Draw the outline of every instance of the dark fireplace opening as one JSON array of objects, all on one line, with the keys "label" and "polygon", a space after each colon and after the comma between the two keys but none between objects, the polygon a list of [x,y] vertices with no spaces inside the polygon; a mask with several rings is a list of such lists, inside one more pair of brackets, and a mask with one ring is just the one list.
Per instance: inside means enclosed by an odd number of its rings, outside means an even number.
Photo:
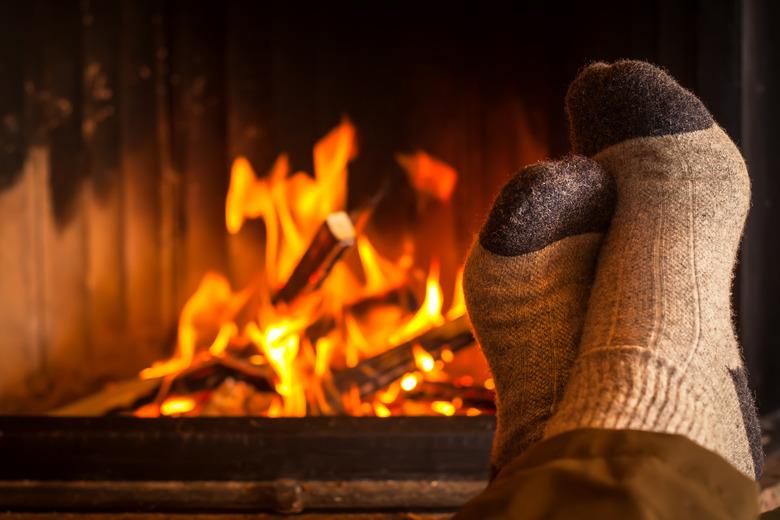
[{"label": "dark fireplace opening", "polygon": [[[525,1],[511,7],[446,4],[285,8],[252,2],[34,0],[5,6],[0,38],[0,214],[4,251],[0,258],[0,455],[0,502],[17,510],[108,511],[391,510],[450,511],[485,484],[495,409],[490,374],[465,317],[458,277],[462,261],[498,189],[521,166],[569,152],[563,97],[578,68],[592,61],[636,58],[658,63],[703,99],[721,126],[743,147],[761,202],[773,201],[778,183],[767,180],[765,134],[773,128],[760,108],[771,105],[759,87],[774,84],[763,5],[664,1],[567,6]],[[771,377],[778,357],[767,349],[773,338],[767,286],[755,282],[771,270],[771,215],[759,201],[749,224],[735,288],[736,318],[762,412],[778,405]]]}]

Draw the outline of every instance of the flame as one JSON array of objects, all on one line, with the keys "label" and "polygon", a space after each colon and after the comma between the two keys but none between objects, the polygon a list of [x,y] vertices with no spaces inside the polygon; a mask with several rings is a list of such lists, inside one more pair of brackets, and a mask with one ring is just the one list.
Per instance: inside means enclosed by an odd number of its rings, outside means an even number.
[{"label": "flame", "polygon": [[231,323],[237,312],[243,307],[250,295],[250,291],[233,292],[227,279],[218,273],[208,272],[201,281],[196,291],[185,304],[179,318],[177,349],[173,357],[168,360],[154,363],[152,366],[141,371],[140,378],[147,379],[160,377],[181,371],[192,363],[198,344],[212,330],[219,330],[211,347],[218,351],[224,351],[230,338],[229,334],[238,331]]},{"label": "flame", "polygon": [[350,121],[345,116],[338,127],[330,132],[315,145],[313,154],[314,158],[315,177],[322,194],[327,196],[318,200],[319,206],[318,225],[329,213],[344,209],[346,200],[347,164],[357,155],[356,138],[356,131]]},{"label": "flame", "polygon": [[247,158],[239,157],[234,160],[231,170],[231,178],[226,201],[226,228],[232,234],[238,233],[247,218],[259,218],[264,221],[266,232],[265,250],[266,258],[265,273],[272,287],[280,286],[289,277],[316,230],[330,213],[344,209],[347,195],[347,165],[356,155],[356,131],[348,119],[344,118],[339,125],[319,141],[314,148],[314,179],[302,171],[290,176],[289,161],[285,154],[280,154],[266,178],[258,179]]},{"label": "flame", "polygon": [[400,343],[419,334],[432,327],[443,324],[445,320],[441,313],[443,302],[443,297],[441,288],[439,282],[439,263],[435,259],[431,264],[426,283],[426,287],[425,298],[420,308],[414,316],[396,333],[391,336],[390,342],[394,344]]},{"label": "flame", "polygon": [[366,236],[361,235],[357,239],[357,248],[366,282],[360,296],[367,297],[382,294],[398,287],[403,284],[406,278],[406,257],[401,257],[396,265],[380,255]]},{"label": "flame", "polygon": [[322,378],[329,372],[330,362],[335,346],[334,341],[328,337],[322,337],[317,340],[315,347],[316,354],[315,361],[315,374],[318,378]]},{"label": "flame", "polygon": [[285,416],[298,417],[306,415],[306,403],[303,385],[295,365],[295,360],[299,349],[300,339],[297,333],[299,329],[295,323],[287,321],[282,321],[262,330],[253,322],[247,325],[246,331],[251,340],[260,348],[274,370],[278,378],[276,390],[283,400],[283,411]]},{"label": "flame", "polygon": [[446,313],[445,318],[450,321],[457,319],[466,314],[466,309],[465,298],[463,290],[463,269],[461,266],[456,276],[454,292],[452,302],[450,308]]},{"label": "flame", "polygon": [[268,179],[258,179],[249,161],[243,157],[239,157],[234,160],[231,170],[231,179],[226,200],[226,227],[229,233],[238,234],[246,218],[262,218],[265,224],[266,233],[265,240],[265,270],[267,279],[273,283],[276,279],[276,260],[278,252],[279,240],[278,218],[273,199],[271,185],[281,183],[287,175],[289,167],[286,155],[279,155],[272,168]]},{"label": "flame", "polygon": [[217,357],[222,356],[228,348],[229,342],[232,337],[236,336],[238,332],[238,328],[235,323],[230,322],[225,324],[221,327],[217,336],[214,341],[208,349],[211,354]]},{"label": "flame", "polygon": [[418,151],[412,154],[396,154],[396,160],[405,171],[413,187],[419,192],[428,194],[442,201],[447,201],[451,198],[457,179],[457,173],[450,165],[422,151]]}]

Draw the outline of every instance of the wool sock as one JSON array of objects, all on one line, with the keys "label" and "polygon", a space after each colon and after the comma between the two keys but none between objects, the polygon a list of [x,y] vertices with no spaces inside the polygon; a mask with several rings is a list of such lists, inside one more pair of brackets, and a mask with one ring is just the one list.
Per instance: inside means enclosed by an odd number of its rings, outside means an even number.
[{"label": "wool sock", "polygon": [[544,162],[527,167],[510,180],[497,197],[489,216],[469,254],[464,271],[464,289],[467,307],[477,337],[494,376],[497,399],[497,426],[492,455],[493,470],[497,471],[516,455],[542,437],[545,423],[556,408],[575,357],[593,277],[598,250],[614,206],[614,182],[597,164],[583,157],[575,156],[559,162]]},{"label": "wool sock", "polygon": [[578,428],[636,429],[684,435],[722,456],[751,479],[759,474],[763,458],[760,442],[760,430],[732,322],[730,290],[738,246],[749,204],[750,188],[746,166],[736,146],[714,121],[700,100],[680,86],[667,73],[645,62],[621,61],[611,65],[600,63],[585,68],[570,86],[566,101],[575,152],[590,156],[616,179],[617,207],[600,255],[577,359],[559,409],[547,425],[545,437]]}]

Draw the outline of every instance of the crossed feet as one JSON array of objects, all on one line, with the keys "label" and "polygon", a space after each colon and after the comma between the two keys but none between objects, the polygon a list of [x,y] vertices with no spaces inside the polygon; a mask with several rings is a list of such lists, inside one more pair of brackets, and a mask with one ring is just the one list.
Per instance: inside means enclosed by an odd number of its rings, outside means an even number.
[{"label": "crossed feet", "polygon": [[660,69],[641,61],[620,61],[613,64],[596,63],[585,68],[570,86],[566,99],[574,155],[561,161],[537,163],[522,170],[501,191],[465,265],[464,286],[469,315],[496,382],[498,421],[492,460],[496,471],[535,442],[571,430],[585,428],[630,429],[680,434],[715,452],[752,479],[758,475],[762,461],[759,425],[732,325],[730,290],[737,250],[749,204],[750,188],[745,164],[736,146],[715,122],[700,100]]}]

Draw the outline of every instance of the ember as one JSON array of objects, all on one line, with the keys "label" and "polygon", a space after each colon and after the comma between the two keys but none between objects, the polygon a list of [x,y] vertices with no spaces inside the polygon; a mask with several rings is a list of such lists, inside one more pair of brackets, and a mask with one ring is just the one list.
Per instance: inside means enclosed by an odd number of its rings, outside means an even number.
[{"label": "ember", "polygon": [[[326,414],[375,415],[474,415],[493,412],[492,395],[485,396],[484,374],[461,367],[451,370],[460,349],[474,344],[465,314],[461,272],[457,273],[449,308],[445,313],[439,259],[433,258],[423,279],[410,246],[397,260],[382,256],[365,231],[372,207],[346,214],[348,164],[358,154],[355,128],[346,118],[314,146],[314,175],[291,171],[286,155],[279,155],[266,177],[258,177],[247,158],[234,159],[225,207],[225,224],[229,234],[239,233],[247,219],[261,219],[264,225],[264,266],[257,266],[261,274],[250,286],[235,290],[224,275],[209,271],[180,311],[176,349],[171,359],[158,361],[140,372],[139,379],[158,383],[150,395],[145,385],[138,388],[148,394],[112,411],[146,417],[193,415],[260,415],[270,417],[295,417]],[[430,196],[446,205],[458,179],[454,168],[420,151],[395,157],[422,199]],[[413,304],[418,294],[423,297],[420,305]]]}]

